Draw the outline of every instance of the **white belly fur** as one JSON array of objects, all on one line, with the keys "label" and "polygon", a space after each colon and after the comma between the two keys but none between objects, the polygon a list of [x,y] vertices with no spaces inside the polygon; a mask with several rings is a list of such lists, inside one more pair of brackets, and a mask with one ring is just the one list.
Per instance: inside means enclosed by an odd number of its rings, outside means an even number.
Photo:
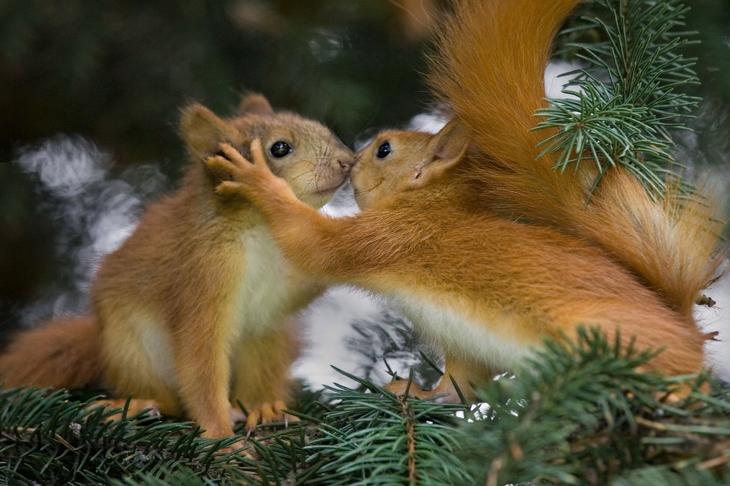
[{"label": "white belly fur", "polygon": [[[256,227],[245,232],[241,240],[245,247],[245,275],[238,294],[234,319],[234,341],[243,337],[273,329],[284,324],[290,310],[292,300],[300,298],[300,293],[307,292],[311,285],[286,261],[266,228]],[[154,313],[145,313],[138,309],[127,314],[126,319],[133,327],[153,371],[172,388],[176,387],[176,376],[174,367],[172,341],[168,328],[161,320],[153,317]]]},{"label": "white belly fur", "polygon": [[242,240],[245,250],[245,276],[239,292],[236,308],[236,319],[239,325],[238,332],[254,333],[263,332],[280,326],[287,317],[287,313],[290,312],[293,300],[300,299],[313,286],[287,262],[266,226],[257,226],[246,231],[243,235]]},{"label": "white belly fur", "polygon": [[173,358],[174,354],[170,335],[166,328],[159,325],[155,322],[151,320],[142,320],[136,320],[137,331],[141,339],[146,354],[151,363],[151,367],[162,380],[169,386],[174,389],[177,387],[177,381]]},{"label": "white belly fur", "polygon": [[463,356],[483,362],[487,366],[503,369],[511,369],[524,361],[531,351],[528,344],[498,333],[494,329],[508,329],[514,324],[508,315],[494,315],[490,322],[482,323],[473,321],[456,311],[412,295],[402,294],[391,297],[392,302],[407,317],[412,321],[416,330],[426,338],[443,347],[444,351],[455,356]]}]

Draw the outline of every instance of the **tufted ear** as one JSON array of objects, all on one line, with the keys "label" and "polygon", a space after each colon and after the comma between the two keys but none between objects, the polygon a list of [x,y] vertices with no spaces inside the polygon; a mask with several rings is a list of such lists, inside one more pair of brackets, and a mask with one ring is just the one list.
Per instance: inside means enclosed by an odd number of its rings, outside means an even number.
[{"label": "tufted ear", "polygon": [[263,95],[256,93],[248,93],[250,94],[243,95],[239,103],[238,112],[240,115],[251,113],[264,115],[275,113],[269,102]]},{"label": "tufted ear", "polygon": [[463,124],[457,120],[452,120],[437,133],[432,138],[429,144],[429,157],[417,167],[411,180],[411,187],[420,187],[440,176],[447,170],[457,164],[464,156],[471,140],[470,130]]},{"label": "tufted ear", "polygon": [[192,155],[197,158],[201,158],[212,154],[218,151],[218,147],[221,142],[229,142],[234,140],[235,130],[227,123],[203,105],[195,103],[186,107],[182,113],[180,124],[180,130],[184,141]]}]

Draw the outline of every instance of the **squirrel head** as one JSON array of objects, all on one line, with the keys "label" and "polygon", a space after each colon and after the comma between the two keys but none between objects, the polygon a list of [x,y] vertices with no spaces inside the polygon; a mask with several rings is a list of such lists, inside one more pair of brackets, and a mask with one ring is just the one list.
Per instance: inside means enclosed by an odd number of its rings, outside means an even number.
[{"label": "squirrel head", "polygon": [[234,146],[246,157],[250,159],[249,145],[255,138],[261,139],[268,164],[273,173],[286,180],[300,199],[314,207],[322,207],[347,179],[355,161],[353,153],[327,128],[321,124],[289,112],[274,111],[266,98],[258,94],[249,94],[242,97],[237,114],[228,118],[221,118],[201,104],[191,104],[183,110],[180,126],[182,137],[193,160],[200,161],[218,152],[220,143],[225,142]]},{"label": "squirrel head", "polygon": [[436,134],[407,131],[384,131],[379,133],[372,142],[363,148],[357,155],[358,162],[352,174],[352,183],[358,205],[362,208],[366,208],[387,197],[401,192],[420,189],[429,185],[434,181],[447,176],[446,172],[462,159],[470,143],[470,132],[465,126],[456,120],[452,120]]}]

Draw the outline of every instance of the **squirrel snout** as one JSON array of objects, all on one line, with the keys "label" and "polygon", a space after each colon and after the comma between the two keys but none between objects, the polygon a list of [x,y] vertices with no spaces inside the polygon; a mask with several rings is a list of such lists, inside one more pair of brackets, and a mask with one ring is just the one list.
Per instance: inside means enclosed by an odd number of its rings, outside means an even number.
[{"label": "squirrel snout", "polygon": [[339,158],[338,157],[337,162],[339,166],[344,173],[349,173],[354,165],[356,161],[354,157],[342,157],[344,158]]}]

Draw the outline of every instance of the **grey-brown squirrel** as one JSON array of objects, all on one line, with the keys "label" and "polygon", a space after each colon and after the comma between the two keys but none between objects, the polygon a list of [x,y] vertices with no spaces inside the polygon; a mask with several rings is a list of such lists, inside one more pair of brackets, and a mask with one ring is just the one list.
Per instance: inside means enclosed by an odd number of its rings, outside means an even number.
[{"label": "grey-brown squirrel", "polygon": [[231,409],[238,401],[248,409],[247,427],[282,417],[282,410],[289,395],[289,368],[297,353],[297,338],[289,320],[292,314],[317,296],[324,288],[287,262],[273,240],[260,212],[249,201],[222,198],[213,193],[222,176],[207,169],[201,161],[219,150],[219,144],[224,141],[243,150],[255,138],[263,140],[270,169],[290,183],[292,191],[314,208],[324,205],[347,178],[354,160],[351,152],[324,125],[288,112],[275,112],[263,95],[244,96],[237,115],[224,120],[199,103],[184,108],[180,128],[192,160],[180,189],[149,207],[132,236],[116,251],[105,258],[92,285],[92,311],[88,316],[62,319],[17,335],[0,357],[0,380],[7,386],[82,387],[96,380],[118,397],[134,396],[131,411],[155,405],[164,414],[189,416],[204,428],[206,437],[220,437],[232,434]]}]

